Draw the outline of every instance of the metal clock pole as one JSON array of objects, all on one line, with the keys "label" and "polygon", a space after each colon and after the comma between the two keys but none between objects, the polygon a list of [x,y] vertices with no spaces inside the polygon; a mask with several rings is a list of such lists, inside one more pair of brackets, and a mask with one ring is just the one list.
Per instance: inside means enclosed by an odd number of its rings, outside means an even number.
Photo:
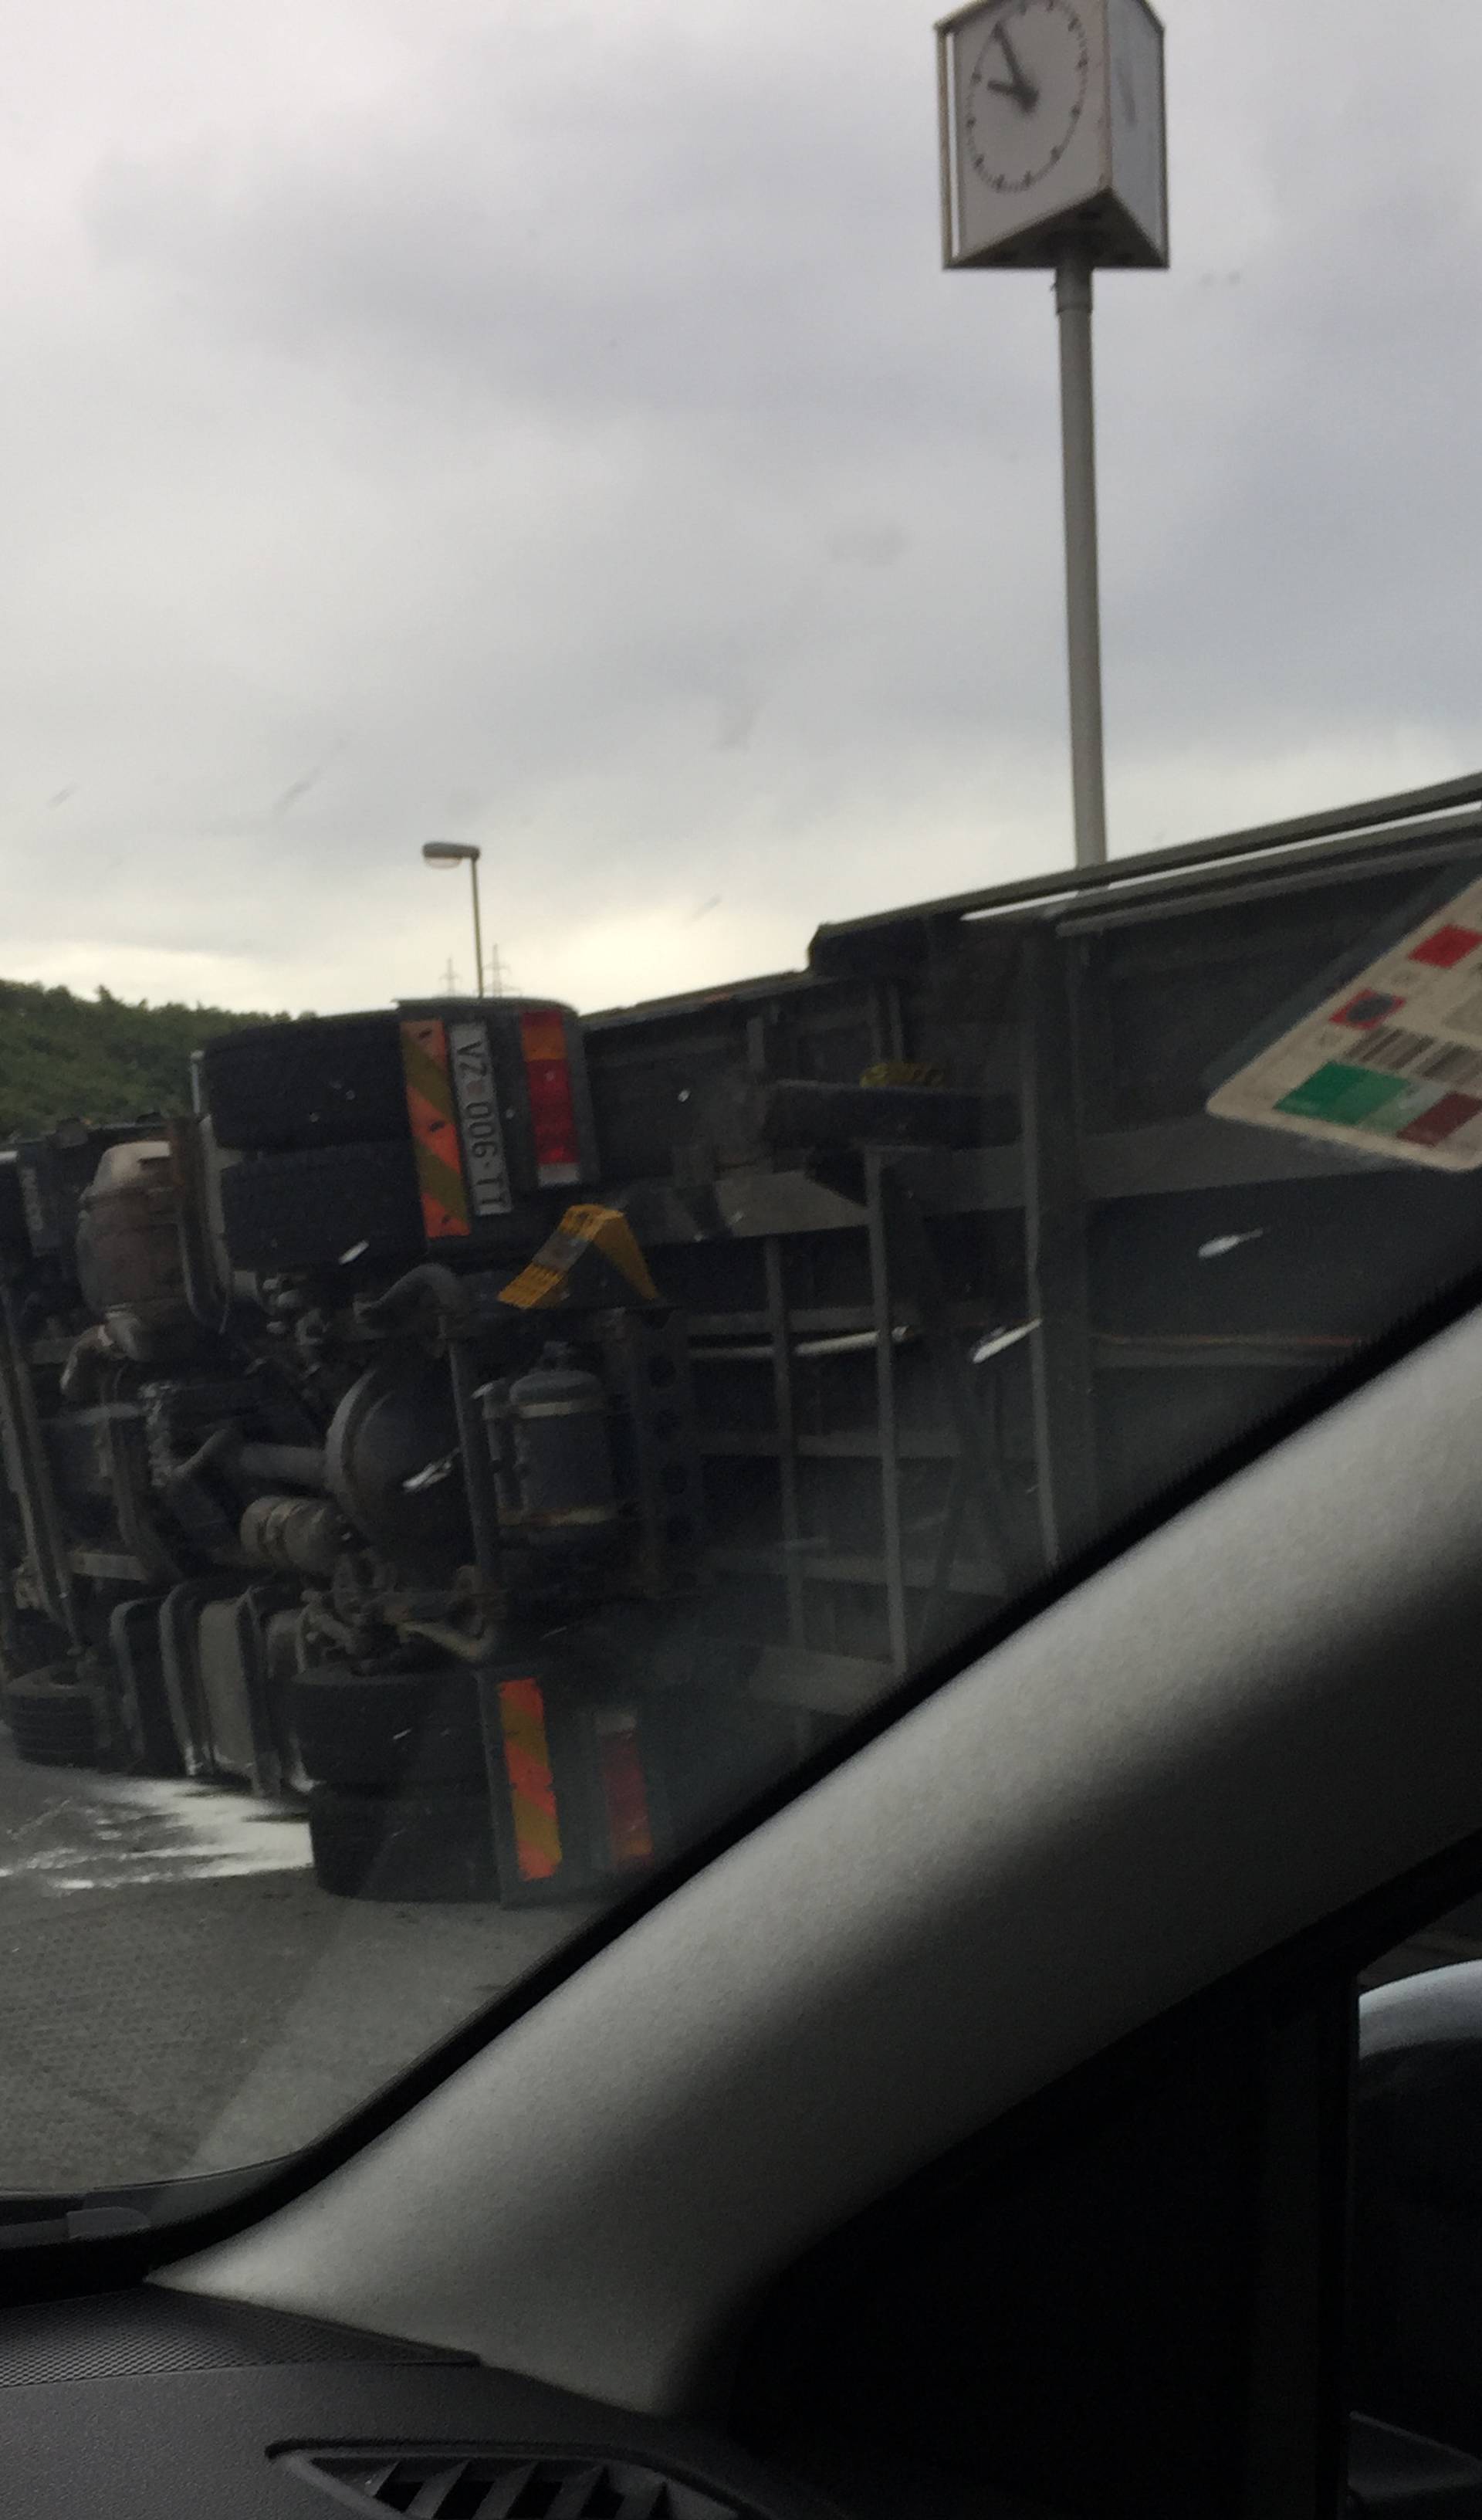
[{"label": "metal clock pole", "polygon": [[1093,259],[1084,246],[1067,241],[1059,248],[1055,278],[1055,304],[1058,319],[1071,751],[1075,857],[1077,868],[1102,865],[1107,859],[1100,607],[1093,360]]},{"label": "metal clock pole", "polygon": [[1147,0],[969,0],[937,25],[942,173],[943,259],[947,270],[1053,268],[1059,339],[1068,663],[1075,864],[1095,868],[1108,858],[1104,783],[1092,336],[1094,267],[1163,268],[1168,262],[1167,182],[1162,26]]}]

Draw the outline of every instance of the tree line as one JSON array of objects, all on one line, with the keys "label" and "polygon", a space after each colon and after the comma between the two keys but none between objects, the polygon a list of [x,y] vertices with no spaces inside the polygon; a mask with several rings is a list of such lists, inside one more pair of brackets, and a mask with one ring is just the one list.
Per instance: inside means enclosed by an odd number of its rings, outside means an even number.
[{"label": "tree line", "polygon": [[0,1140],[37,1133],[70,1117],[102,1123],[189,1108],[191,1055],[210,1038],[247,1024],[289,1019],[174,1003],[155,1007],[117,999],[101,986],[91,1000],[66,989],[0,980]]}]

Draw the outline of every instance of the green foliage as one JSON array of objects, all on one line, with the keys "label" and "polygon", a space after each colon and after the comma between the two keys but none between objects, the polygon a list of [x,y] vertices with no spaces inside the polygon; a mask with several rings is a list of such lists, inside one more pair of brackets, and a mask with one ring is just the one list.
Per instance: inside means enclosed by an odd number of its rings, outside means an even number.
[{"label": "green foliage", "polygon": [[95,1002],[79,998],[67,989],[0,981],[0,1139],[41,1131],[70,1117],[99,1122],[131,1119],[154,1111],[176,1112],[190,1107],[190,1054],[215,1035],[274,1018],[197,1006],[128,1004],[100,987]]}]

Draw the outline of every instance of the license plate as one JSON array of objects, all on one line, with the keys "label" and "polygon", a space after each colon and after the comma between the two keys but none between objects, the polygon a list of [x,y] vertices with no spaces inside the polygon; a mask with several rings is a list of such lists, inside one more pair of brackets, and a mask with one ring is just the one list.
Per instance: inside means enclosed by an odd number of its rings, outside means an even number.
[{"label": "license plate", "polygon": [[476,1217],[508,1216],[514,1206],[499,1106],[497,1084],[484,1026],[474,1022],[449,1026],[450,1062],[458,1106],[472,1207]]}]

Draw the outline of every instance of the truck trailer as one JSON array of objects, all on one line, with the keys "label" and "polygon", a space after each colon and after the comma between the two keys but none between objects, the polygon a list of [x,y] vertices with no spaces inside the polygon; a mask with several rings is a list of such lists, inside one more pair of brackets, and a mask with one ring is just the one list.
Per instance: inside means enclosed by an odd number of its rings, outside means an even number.
[{"label": "truck trailer", "polygon": [[[801,969],[586,1016],[543,999],[447,998],[242,1028],[197,1055],[191,1109],[105,1125],[76,1121],[0,1149],[0,1710],[22,1759],[218,1781],[306,1806],[317,1877],[339,1895],[529,1902],[603,1894],[641,1875],[862,1715],[903,1677],[1002,1627],[1074,1560],[1302,1393],[1482,1254],[1482,1172],[1336,1124],[1265,1127],[1211,1115],[1222,1081],[1482,877],[1482,777],[1175,849],[823,926]],[[1370,1016],[1358,1060],[1382,1061],[1393,1028]],[[1451,1043],[1452,1102],[1481,1070]]]}]

